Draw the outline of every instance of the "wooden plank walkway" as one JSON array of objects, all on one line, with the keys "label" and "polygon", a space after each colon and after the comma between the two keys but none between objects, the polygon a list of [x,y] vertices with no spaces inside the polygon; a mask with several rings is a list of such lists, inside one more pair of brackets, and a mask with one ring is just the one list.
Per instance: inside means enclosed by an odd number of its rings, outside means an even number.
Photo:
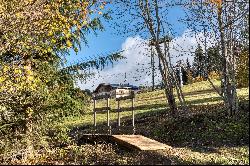
[{"label": "wooden plank walkway", "polygon": [[112,135],[111,138],[112,139],[119,144],[124,146],[128,148],[136,149],[144,151],[151,150],[158,150],[171,149],[171,146],[166,145],[157,141],[151,139],[143,136],[141,135]]},{"label": "wooden plank walkway", "polygon": [[147,151],[160,150],[171,149],[172,147],[154,140],[141,135],[117,135],[99,134],[84,134],[82,138],[81,139],[82,142],[97,142],[101,141],[101,142],[105,141],[111,142],[115,142],[119,145],[123,146],[129,149],[136,150]]}]

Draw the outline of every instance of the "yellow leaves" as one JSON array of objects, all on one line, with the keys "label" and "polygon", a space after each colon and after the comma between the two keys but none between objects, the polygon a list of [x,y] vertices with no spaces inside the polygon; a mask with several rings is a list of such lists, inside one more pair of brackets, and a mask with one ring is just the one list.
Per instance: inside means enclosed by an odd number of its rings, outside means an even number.
[{"label": "yellow leaves", "polygon": [[26,112],[30,117],[34,111],[33,112],[33,108],[32,110],[29,106],[26,110]]},{"label": "yellow leaves", "polygon": [[85,7],[87,7],[89,4],[89,2],[87,1],[85,1],[81,4]]},{"label": "yellow leaves", "polygon": [[15,80],[16,82],[20,82],[22,79],[20,77],[16,77]]},{"label": "yellow leaves", "polygon": [[3,73],[6,73],[9,69],[11,67],[7,66],[3,66]]},{"label": "yellow leaves", "polygon": [[85,19],[82,24],[84,26],[88,24],[88,23]]},{"label": "yellow leaves", "polygon": [[35,84],[35,80],[36,82],[35,78],[35,74],[31,69],[30,65],[23,66],[26,68],[26,69],[24,77],[23,77],[25,81],[29,84],[30,87],[33,87]]},{"label": "yellow leaves", "polygon": [[219,80],[220,78],[220,74],[217,72],[214,71],[210,72],[208,76],[209,76],[210,79],[214,79]]},{"label": "yellow leaves", "polygon": [[26,73],[28,75],[33,75],[35,74],[31,71],[33,70],[27,70]]},{"label": "yellow leaves", "polygon": [[27,83],[25,83],[23,87],[20,86],[21,83],[25,81],[23,78],[24,77],[24,73],[22,67],[21,67],[17,65],[11,65],[7,64],[9,65],[3,65],[1,69],[0,67],[0,88],[0,92],[3,91],[9,93],[13,93],[17,92],[17,91],[26,86],[27,86]]},{"label": "yellow leaves", "polygon": [[72,47],[72,45],[71,41],[67,40],[66,43],[66,44],[68,48]]},{"label": "yellow leaves", "polygon": [[83,27],[81,25],[77,25],[77,29],[79,30]]},{"label": "yellow leaves", "polygon": [[6,90],[10,93],[14,93],[12,92],[16,89],[13,87],[11,87]]},{"label": "yellow leaves", "polygon": [[27,79],[29,81],[33,81],[34,80],[34,76],[28,76]]},{"label": "yellow leaves", "polygon": [[16,12],[16,17],[19,18],[22,16],[20,12],[18,12],[17,14]]},{"label": "yellow leaves", "polygon": [[79,23],[75,20],[73,20],[73,24],[75,25]]},{"label": "yellow leaves", "polygon": [[4,82],[6,79],[4,76],[0,76],[0,83]]},{"label": "yellow leaves", "polygon": [[23,68],[26,70],[31,70],[31,67],[27,65],[26,64]]},{"label": "yellow leaves", "polygon": [[50,46],[47,50],[48,52],[52,52],[52,48]]},{"label": "yellow leaves", "polygon": [[75,47],[74,50],[77,54],[78,51],[78,48]]},{"label": "yellow leaves", "polygon": [[52,30],[51,32],[50,30],[48,33],[48,36],[52,36],[53,34]]},{"label": "yellow leaves", "polygon": [[0,82],[1,86],[5,87],[5,91],[6,90],[10,93],[14,90],[20,90],[24,88],[29,88],[29,86],[38,86],[34,84],[37,82],[35,74],[31,69],[31,66],[29,65],[21,66],[23,65],[5,65],[1,68],[0,69]]},{"label": "yellow leaves", "polygon": [[70,38],[71,36],[71,34],[70,33],[66,33],[65,36],[66,38]]},{"label": "yellow leaves", "polygon": [[222,5],[222,0],[210,0],[210,2],[218,6],[219,7],[223,6]]},{"label": "yellow leaves", "polygon": [[23,72],[19,69],[14,69],[14,73],[17,74],[21,74]]},{"label": "yellow leaves", "polygon": [[42,54],[47,54],[48,53],[47,49],[41,50],[42,52]]},{"label": "yellow leaves", "polygon": [[104,5],[102,5],[101,4],[100,9],[104,9]]},{"label": "yellow leaves", "polygon": [[66,48],[66,47],[62,45],[63,46],[60,46],[61,51],[62,50]]},{"label": "yellow leaves", "polygon": [[237,84],[240,87],[245,87],[249,86],[249,53],[248,51],[244,51],[240,53],[238,57],[237,64],[236,74]]},{"label": "yellow leaves", "polygon": [[57,40],[53,39],[50,41],[54,44],[57,42],[55,41]]},{"label": "yellow leaves", "polygon": [[[26,0],[22,1],[14,0],[12,4],[8,1],[3,0],[0,4],[0,16],[2,12],[3,13],[1,18],[3,19],[0,24],[0,28],[4,35],[3,37],[6,42],[3,45],[2,49],[0,50],[0,54],[7,51],[15,52],[17,55],[26,56],[35,53],[40,55],[38,56],[43,56],[52,50],[48,47],[53,47],[53,50],[64,51],[68,48],[72,47],[73,40],[81,40],[77,37],[81,35],[79,33],[74,39],[70,39],[73,33],[76,34],[75,32],[81,30],[83,26],[89,25],[87,21],[91,18],[90,9],[92,12],[95,18],[98,11],[100,16],[104,13],[100,12],[106,7],[104,1],[78,1],[80,0],[72,1],[58,0],[48,1],[47,3],[43,3],[39,1],[31,0]],[[67,44],[62,42],[57,42],[63,34],[67,39],[71,40],[71,42],[68,41]],[[50,42],[44,42],[45,40]]]},{"label": "yellow leaves", "polygon": [[63,33],[66,37],[67,35],[67,34],[71,33],[70,32],[68,28],[64,28]]}]

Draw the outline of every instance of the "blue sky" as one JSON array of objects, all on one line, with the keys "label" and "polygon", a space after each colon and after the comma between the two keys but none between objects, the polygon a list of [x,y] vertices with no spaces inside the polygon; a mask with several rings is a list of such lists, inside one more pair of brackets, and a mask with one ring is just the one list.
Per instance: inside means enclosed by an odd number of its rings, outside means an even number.
[{"label": "blue sky", "polygon": [[[113,52],[121,49],[122,45],[129,36],[122,37],[122,35],[116,35],[116,31],[113,27],[109,27],[110,23],[106,21],[104,22],[103,22],[105,30],[103,31],[98,31],[98,32],[97,36],[92,33],[87,36],[88,43],[88,47],[83,44],[82,43],[82,48],[77,54],[73,51],[70,52],[70,56],[67,57],[68,64],[78,62],[83,60],[87,57],[99,56],[100,55],[105,55],[111,52]],[[174,37],[182,35],[183,33],[186,29],[185,25],[181,24],[178,20],[179,18],[184,17],[184,13],[182,9],[177,7],[176,7],[169,10],[168,19],[169,21],[172,25],[175,32]]]},{"label": "blue sky", "polygon": [[[149,54],[150,56],[149,48],[147,45],[141,46],[141,43],[145,43],[145,39],[141,36],[137,35],[132,36],[114,35],[118,33],[111,27],[109,22],[104,22],[105,31],[99,31],[97,37],[93,34],[87,35],[88,43],[89,47],[82,45],[82,50],[79,51],[77,55],[72,51],[70,56],[67,58],[69,64],[80,62],[84,60],[88,57],[90,59],[94,57],[106,55],[109,53],[114,52],[120,50],[127,50],[122,53],[127,59],[115,63],[113,67],[110,66],[101,71],[99,71],[92,69],[96,76],[91,77],[85,82],[80,82],[78,81],[76,85],[82,89],[88,89],[93,90],[101,83],[111,83],[115,84],[124,83],[129,83],[137,86],[144,85],[148,86],[152,85],[152,77],[150,73],[151,71],[149,62],[150,62]],[[171,23],[174,30],[174,32],[171,32],[173,38],[174,38],[170,44],[170,53],[172,57],[172,64],[174,64],[179,60],[184,60],[189,59],[192,64],[193,57],[190,55],[193,53],[185,53],[188,52],[193,52],[198,43],[195,37],[190,30],[187,29],[187,27],[177,20],[186,16],[184,12],[180,7],[175,7],[169,10],[167,18],[169,23]],[[156,84],[161,82],[161,77],[159,71],[156,71],[157,78],[155,79]],[[204,38],[202,34],[198,34],[200,38]],[[156,66],[158,66],[158,61],[156,57]]]}]

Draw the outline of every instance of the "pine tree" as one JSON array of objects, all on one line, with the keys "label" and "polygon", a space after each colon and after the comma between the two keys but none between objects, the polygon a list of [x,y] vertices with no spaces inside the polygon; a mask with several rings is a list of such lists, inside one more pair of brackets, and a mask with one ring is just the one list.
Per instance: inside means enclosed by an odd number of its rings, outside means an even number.
[{"label": "pine tree", "polygon": [[188,74],[186,69],[182,66],[181,68],[182,76],[183,85],[187,85],[188,83]]},{"label": "pine tree", "polygon": [[202,48],[201,48],[200,44],[198,44],[197,49],[195,51],[195,55],[193,63],[194,75],[196,77],[204,77],[205,75],[205,59]]},{"label": "pine tree", "polygon": [[219,62],[220,62],[220,58],[219,49],[218,47],[210,47],[209,49],[208,47],[207,53],[208,57],[207,55],[208,61],[207,59],[208,66],[207,64],[208,69],[208,73],[213,72],[211,71],[217,72],[221,71],[221,66]]},{"label": "pine tree", "polygon": [[187,57],[186,62],[187,70],[190,71],[191,70],[191,66],[188,58]]}]

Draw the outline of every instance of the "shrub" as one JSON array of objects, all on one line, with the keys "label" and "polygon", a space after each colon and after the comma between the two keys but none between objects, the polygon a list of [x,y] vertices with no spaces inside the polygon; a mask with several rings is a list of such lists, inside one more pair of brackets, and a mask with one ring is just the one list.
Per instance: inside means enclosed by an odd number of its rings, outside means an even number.
[{"label": "shrub", "polygon": [[238,58],[237,65],[236,78],[237,82],[237,86],[240,87],[248,87],[249,85],[249,55],[248,51],[245,51],[241,53]]},{"label": "shrub", "polygon": [[209,73],[209,78],[212,79],[214,79],[219,80],[220,78],[220,74],[218,72],[212,71]]},{"label": "shrub", "polygon": [[201,76],[197,76],[199,77],[195,77],[193,82],[195,83],[196,82],[201,82],[206,80]]}]

